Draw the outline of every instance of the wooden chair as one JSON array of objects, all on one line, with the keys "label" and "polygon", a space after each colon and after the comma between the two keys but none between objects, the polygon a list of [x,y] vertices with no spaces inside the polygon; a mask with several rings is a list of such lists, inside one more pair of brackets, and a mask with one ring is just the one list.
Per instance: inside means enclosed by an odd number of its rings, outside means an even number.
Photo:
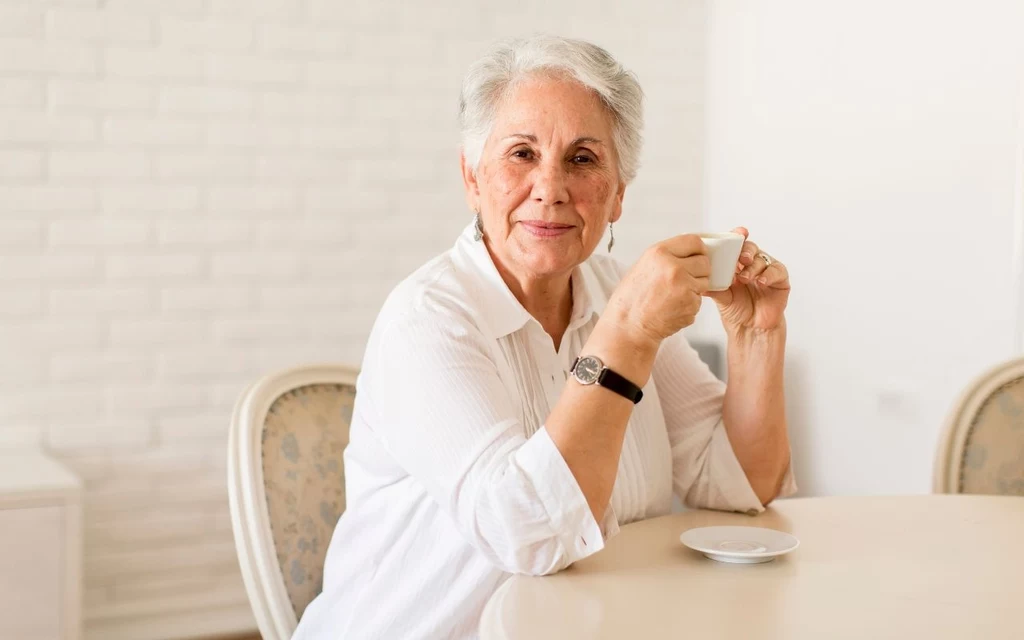
[{"label": "wooden chair", "polygon": [[271,375],[257,382],[243,394],[235,408],[229,437],[228,468],[229,499],[234,539],[248,597],[264,640],[289,640],[306,606],[322,590],[322,574],[327,548],[336,524],[345,507],[343,452],[347,445],[355,395],[356,368],[330,365],[300,367]]},{"label": "wooden chair", "polygon": [[1024,357],[1000,365],[986,372],[970,384],[955,406],[948,420],[937,454],[934,471],[933,487],[936,493],[961,493],[1015,495],[1024,496]]}]

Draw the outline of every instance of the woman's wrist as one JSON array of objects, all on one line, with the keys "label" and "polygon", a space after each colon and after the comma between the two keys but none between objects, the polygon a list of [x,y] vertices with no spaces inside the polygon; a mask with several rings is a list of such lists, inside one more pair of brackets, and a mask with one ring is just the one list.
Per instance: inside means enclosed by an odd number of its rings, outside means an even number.
[{"label": "woman's wrist", "polygon": [[772,346],[785,344],[787,332],[785,320],[783,319],[778,326],[768,329],[749,327],[735,327],[725,326],[729,346],[744,347]]},{"label": "woman's wrist", "polygon": [[609,319],[602,318],[597,324],[579,355],[594,355],[601,359],[604,364],[638,386],[643,387],[649,378],[661,341],[654,340],[645,335],[631,331],[626,327]]},{"label": "woman's wrist", "polygon": [[736,330],[727,330],[727,357],[730,382],[745,378],[746,374],[760,371],[781,369],[784,360],[786,340],[786,328],[784,323],[772,329],[741,328]]}]

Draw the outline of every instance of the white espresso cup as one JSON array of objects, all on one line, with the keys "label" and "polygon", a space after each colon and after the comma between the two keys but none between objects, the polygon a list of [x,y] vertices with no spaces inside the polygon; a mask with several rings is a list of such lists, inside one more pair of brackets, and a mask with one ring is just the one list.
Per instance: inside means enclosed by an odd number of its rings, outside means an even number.
[{"label": "white espresso cup", "polygon": [[711,272],[709,280],[709,291],[724,291],[730,287],[736,273],[736,267],[741,250],[745,240],[743,235],[731,232],[723,233],[703,233],[699,234],[707,249],[707,254],[711,264]]}]

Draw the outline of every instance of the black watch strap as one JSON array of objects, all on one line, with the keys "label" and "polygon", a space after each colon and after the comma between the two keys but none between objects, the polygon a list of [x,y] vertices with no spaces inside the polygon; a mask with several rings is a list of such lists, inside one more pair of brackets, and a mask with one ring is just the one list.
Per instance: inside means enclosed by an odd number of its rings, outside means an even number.
[{"label": "black watch strap", "polygon": [[642,389],[624,377],[612,370],[606,367],[604,368],[599,376],[597,383],[602,386],[630,400],[635,404],[639,403],[643,396]]},{"label": "black watch strap", "polygon": [[[578,381],[586,385],[595,383],[609,390],[622,396],[636,404],[642,399],[643,395],[641,388],[619,374],[605,366],[599,359],[593,356],[577,357],[570,370]],[[583,361],[583,365],[580,371],[576,369]]]}]

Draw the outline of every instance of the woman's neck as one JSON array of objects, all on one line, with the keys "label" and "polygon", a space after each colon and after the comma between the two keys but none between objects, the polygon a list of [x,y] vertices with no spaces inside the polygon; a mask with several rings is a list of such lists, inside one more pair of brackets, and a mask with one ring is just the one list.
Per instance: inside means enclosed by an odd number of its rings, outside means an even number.
[{"label": "woman's neck", "polygon": [[559,348],[563,336],[568,327],[572,312],[573,301],[571,272],[542,278],[519,278],[503,267],[495,260],[500,275],[513,294],[531,316],[537,320],[552,339],[555,349]]},{"label": "woman's neck", "polygon": [[558,279],[547,279],[543,283],[535,280],[522,283],[521,293],[513,289],[513,292],[527,311],[537,320],[552,339],[555,350],[559,348],[561,341],[570,321],[572,310],[572,289],[570,276],[563,276]]}]

